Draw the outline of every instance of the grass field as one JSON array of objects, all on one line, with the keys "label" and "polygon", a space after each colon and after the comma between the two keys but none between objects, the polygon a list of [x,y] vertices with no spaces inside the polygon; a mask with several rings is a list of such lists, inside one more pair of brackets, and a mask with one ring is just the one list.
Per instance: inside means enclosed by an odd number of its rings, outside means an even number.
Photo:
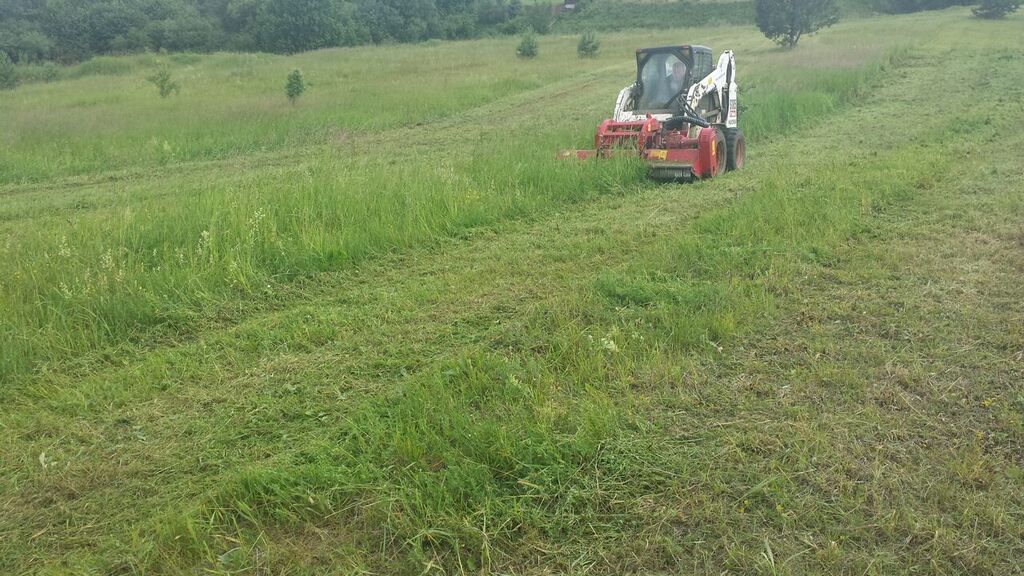
[{"label": "grass field", "polygon": [[[577,61],[574,37],[544,37],[537,61],[515,60],[513,39],[321,51],[292,57],[227,55],[167,57],[182,93],[162,101],[143,79],[158,62],[153,56],[104,60],[59,82],[29,84],[0,97],[0,573],[168,574],[489,573],[1014,574],[1024,570],[1024,162],[1024,44],[1020,17],[984,23],[959,10],[842,23],[786,53],[746,27],[603,34],[600,58]],[[579,164],[552,161],[558,148],[585,146],[631,73],[633,48],[678,40],[736,49],[750,156],[746,171],[686,187],[646,183],[633,163]],[[298,66],[312,86],[295,107],[283,97],[284,76]]]}]

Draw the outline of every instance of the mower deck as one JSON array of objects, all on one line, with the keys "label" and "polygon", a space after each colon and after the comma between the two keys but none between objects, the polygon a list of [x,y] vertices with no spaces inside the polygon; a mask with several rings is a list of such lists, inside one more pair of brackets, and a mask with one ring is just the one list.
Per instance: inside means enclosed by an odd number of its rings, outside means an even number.
[{"label": "mower deck", "polygon": [[678,181],[691,182],[694,178],[692,165],[686,164],[664,163],[653,163],[649,164],[648,173],[649,177],[657,181],[670,182]]}]

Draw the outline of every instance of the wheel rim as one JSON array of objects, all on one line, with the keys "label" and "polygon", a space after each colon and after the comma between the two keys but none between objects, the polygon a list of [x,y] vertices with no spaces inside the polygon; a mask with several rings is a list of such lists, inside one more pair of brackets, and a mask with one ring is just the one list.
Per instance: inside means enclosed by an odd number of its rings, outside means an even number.
[{"label": "wheel rim", "polygon": [[735,169],[739,169],[743,167],[745,158],[745,142],[742,138],[736,139],[735,146],[734,161]]}]

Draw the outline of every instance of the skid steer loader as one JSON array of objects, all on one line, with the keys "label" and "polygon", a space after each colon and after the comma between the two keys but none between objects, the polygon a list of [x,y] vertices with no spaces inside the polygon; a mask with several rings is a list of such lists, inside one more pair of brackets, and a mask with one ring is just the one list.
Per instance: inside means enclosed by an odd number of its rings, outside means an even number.
[{"label": "skid steer loader", "polygon": [[637,73],[635,82],[619,92],[612,118],[601,123],[596,129],[594,149],[561,152],[559,157],[606,157],[621,153],[638,154],[649,166],[651,176],[657,180],[686,181],[696,178],[711,178],[725,171],[742,168],[745,157],[745,142],[738,124],[736,72],[733,51],[724,51],[714,65],[711,48],[695,45],[680,45],[636,50]]}]

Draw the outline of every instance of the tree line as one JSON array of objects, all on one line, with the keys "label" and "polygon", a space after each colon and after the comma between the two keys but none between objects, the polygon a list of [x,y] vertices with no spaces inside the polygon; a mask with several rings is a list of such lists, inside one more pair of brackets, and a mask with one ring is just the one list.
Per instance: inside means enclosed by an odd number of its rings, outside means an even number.
[{"label": "tree line", "polygon": [[[510,34],[528,30],[546,34],[554,19],[553,5],[542,2],[524,5],[521,0],[0,0],[0,60],[16,63],[51,61],[74,63],[100,54],[120,54],[144,51],[203,52],[219,50],[291,53],[327,47],[393,42],[415,42],[430,39],[465,39],[491,34]],[[802,34],[833,23],[840,13],[836,0],[764,0],[703,4],[689,2],[639,3],[605,0],[578,1],[576,11],[559,20],[557,31],[608,30],[638,26],[699,25],[714,21],[731,23],[756,22],[769,36],[791,47]],[[887,13],[903,13],[978,2],[979,0],[845,0]],[[1021,0],[981,0],[982,8],[994,3],[1014,11]],[[1007,13],[1001,9],[995,17]]]},{"label": "tree line", "polygon": [[149,51],[204,51],[223,50],[289,53],[327,47],[389,42],[414,42],[429,39],[462,39],[497,33],[515,33],[535,22],[543,26],[551,17],[551,5],[523,6],[520,0],[89,0],[0,0],[0,50],[14,62],[29,63],[50,60],[68,63],[84,60],[96,55]]}]

